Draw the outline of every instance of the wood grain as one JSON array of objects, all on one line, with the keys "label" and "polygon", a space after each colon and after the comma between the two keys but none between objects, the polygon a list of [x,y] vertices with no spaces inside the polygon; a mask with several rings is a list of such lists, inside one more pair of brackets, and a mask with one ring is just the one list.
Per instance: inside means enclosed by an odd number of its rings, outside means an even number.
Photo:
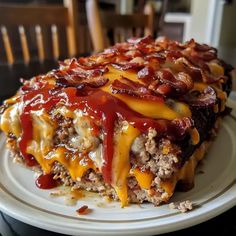
[{"label": "wood grain", "polygon": [[[87,18],[91,37],[94,49],[95,52],[99,52],[109,45],[107,45],[108,39],[108,33],[111,38],[109,44],[111,44],[123,41],[130,37],[136,36],[137,35],[141,36],[141,32],[145,31],[145,35],[153,35],[154,15],[154,9],[152,3],[147,3],[144,9],[144,13],[140,14],[119,14],[111,12],[100,12],[99,9],[98,2],[95,0],[86,0],[86,6]],[[114,35],[111,35],[112,31]]]},{"label": "wood grain", "polygon": [[13,25],[22,25],[27,26],[36,25],[40,23],[40,25],[51,25],[53,24],[67,26],[68,24],[68,11],[66,7],[62,6],[55,6],[51,5],[41,6],[27,6],[15,5],[8,6],[0,5],[0,20],[1,24],[6,26]]}]

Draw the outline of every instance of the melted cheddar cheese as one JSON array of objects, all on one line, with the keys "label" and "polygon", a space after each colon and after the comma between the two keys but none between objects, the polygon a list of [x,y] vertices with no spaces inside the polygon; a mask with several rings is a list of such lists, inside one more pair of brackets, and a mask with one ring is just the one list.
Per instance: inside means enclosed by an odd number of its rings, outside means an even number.
[{"label": "melted cheddar cheese", "polygon": [[135,177],[138,183],[141,188],[147,190],[151,188],[151,185],[154,178],[154,174],[152,172],[148,171],[141,171],[140,169],[136,168],[135,169],[131,169],[130,174]]},{"label": "melted cheddar cheese", "polygon": [[[27,149],[27,153],[32,154],[43,169],[44,173],[49,174],[51,171],[53,165],[56,161],[63,165],[69,172],[73,180],[77,180],[81,178],[88,169],[92,169],[96,170],[96,166],[94,164],[87,155],[78,156],[78,153],[72,154],[64,147],[60,147],[54,148],[52,143],[54,132],[55,132],[56,124],[51,121],[48,115],[44,112],[37,112],[32,114],[33,124],[33,140],[29,144]],[[63,110],[69,115],[69,111]]]},{"label": "melted cheddar cheese", "polygon": [[21,128],[20,121],[19,117],[18,104],[15,104],[10,107],[8,107],[2,115],[0,120],[1,128],[6,134],[11,133],[12,133],[17,137],[19,137],[21,133]]},{"label": "melted cheddar cheese", "polygon": [[[213,84],[211,86],[215,89],[218,99],[220,99],[221,103],[220,105],[220,112],[224,111],[226,103],[227,97],[227,96],[226,92],[222,91],[219,87]],[[208,86],[210,85],[203,83],[194,83],[194,90],[202,91]],[[218,109],[218,105],[217,104],[214,108],[214,111],[217,112],[219,111]]]},{"label": "melted cheddar cheese", "polygon": [[179,102],[175,101],[173,107],[169,107],[167,104],[159,102],[135,98],[135,97],[119,94],[113,94],[110,86],[111,84],[115,79],[119,80],[121,76],[123,76],[133,81],[141,83],[142,82],[138,79],[136,74],[128,71],[124,71],[116,69],[110,66],[109,68],[109,72],[105,73],[104,76],[108,78],[109,78],[109,83],[107,83],[103,88],[102,86],[102,90],[107,92],[113,96],[114,96],[124,102],[133,110],[147,117],[158,119],[163,119],[172,120],[176,118],[187,117],[191,117],[191,112],[189,108],[186,104]]},{"label": "melted cheddar cheese", "polygon": [[[56,161],[63,165],[69,172],[73,180],[80,180],[88,169],[92,169],[95,171],[100,171],[102,165],[96,163],[95,159],[92,161],[89,155],[70,154],[68,157],[68,150],[64,147],[54,147],[52,142],[57,124],[51,120],[48,114],[43,110],[31,112],[33,124],[33,138],[28,144],[27,153],[33,155],[42,168],[45,173],[50,173],[53,165]],[[154,176],[151,172],[143,172],[136,168],[131,170],[130,161],[130,149],[132,144],[136,137],[140,135],[140,131],[128,123],[123,125],[119,132],[114,134],[114,152],[112,166],[112,185],[116,191],[123,208],[128,202],[127,177],[131,175],[135,177],[139,185],[142,189],[149,190],[151,186]],[[168,104],[154,101],[149,101],[125,95],[117,94],[113,94],[110,87],[111,83],[122,76],[126,77],[131,80],[142,83],[137,77],[136,73],[119,70],[109,66],[109,71],[103,76],[109,78],[109,82],[101,89],[124,102],[133,110],[147,117],[157,119],[163,119],[172,120],[176,118],[191,117],[191,112],[188,106],[181,102],[174,101],[174,106],[170,107]],[[180,180],[193,181],[194,171],[199,160],[203,158],[206,149],[205,144],[202,144],[193,155],[175,175],[170,179],[161,182],[161,186],[168,195],[168,198],[162,198],[165,202],[173,194],[176,183]],[[18,103],[14,104],[16,100],[15,98],[8,100],[8,103],[13,105],[6,109],[1,118],[1,129],[6,133],[13,133],[18,139],[22,133],[19,117],[20,108]],[[65,107],[57,108],[57,112],[61,114],[65,117],[72,118],[75,126],[80,126],[80,121],[74,111],[71,111]],[[223,92],[216,86],[212,85],[216,91],[218,97],[221,101],[220,111],[224,111],[227,95]],[[214,75],[223,75],[224,71],[221,66],[215,63],[210,63],[209,68]],[[198,131],[195,128],[188,131],[192,138],[192,144],[195,145],[199,143],[200,139]],[[194,89],[202,91],[209,85],[201,83],[194,83]],[[86,131],[87,136],[92,135]],[[168,154],[168,149],[163,151]],[[219,111],[215,107],[215,112]]]},{"label": "melted cheddar cheese", "polygon": [[113,175],[112,184],[115,189],[123,207],[123,206],[127,205],[128,201],[127,184],[126,180],[130,170],[130,152],[131,146],[134,140],[140,133],[140,131],[129,124],[125,122],[126,124],[123,125],[120,132],[114,136],[114,150],[112,166]]},{"label": "melted cheddar cheese", "polygon": [[174,176],[167,180],[165,180],[161,181],[160,185],[162,188],[168,195],[164,195],[163,200],[164,201],[168,201],[169,198],[173,195],[175,187],[178,181],[181,180],[185,183],[189,183],[192,184],[194,179],[195,170],[197,165],[199,161],[203,159],[204,156],[209,145],[209,143],[207,142],[203,142],[198,149],[196,149],[194,153],[178,172],[174,174]]}]

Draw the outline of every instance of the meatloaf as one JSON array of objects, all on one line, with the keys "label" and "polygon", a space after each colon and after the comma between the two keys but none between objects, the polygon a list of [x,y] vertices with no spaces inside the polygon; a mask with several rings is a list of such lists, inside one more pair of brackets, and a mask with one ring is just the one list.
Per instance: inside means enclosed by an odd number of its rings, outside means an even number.
[{"label": "meatloaf", "polygon": [[35,76],[30,80],[25,80],[15,96],[5,101],[1,108],[1,129],[5,132],[7,139],[7,145],[16,160],[20,161],[29,167],[38,167],[42,174],[36,182],[40,188],[53,188],[59,180],[61,184],[69,186],[73,189],[81,189],[97,192],[102,195],[120,201],[122,206],[132,203],[152,202],[155,206],[168,201],[173,194],[177,185],[180,189],[187,190],[193,187],[195,169],[198,163],[204,156],[211,141],[219,128],[221,118],[228,112],[226,105],[227,96],[231,89],[233,68],[217,57],[217,50],[205,44],[199,44],[192,39],[184,44],[164,38],[159,38],[155,40],[151,37],[132,38],[107,49],[100,53],[87,57],[68,59],[59,63],[59,68],[42,75]]}]

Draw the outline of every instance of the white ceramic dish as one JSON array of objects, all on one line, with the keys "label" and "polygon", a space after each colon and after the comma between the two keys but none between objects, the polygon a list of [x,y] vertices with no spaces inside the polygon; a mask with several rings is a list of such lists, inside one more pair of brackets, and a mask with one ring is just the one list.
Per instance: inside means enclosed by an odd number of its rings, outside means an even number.
[{"label": "white ceramic dish", "polygon": [[[201,169],[205,173],[196,175],[195,186],[191,191],[184,193],[176,193],[172,200],[175,201],[189,199],[195,203],[198,207],[192,211],[185,214],[180,213],[174,210],[170,210],[167,205],[156,207],[150,204],[136,205],[132,205],[121,209],[119,203],[108,203],[97,195],[92,195],[78,201],[77,206],[66,206],[63,197],[53,198],[49,196],[52,190],[41,190],[36,187],[34,181],[34,173],[21,165],[13,163],[8,151],[5,148],[5,138],[3,134],[0,135],[0,209],[7,214],[26,223],[42,228],[61,233],[77,235],[147,235],[164,233],[188,227],[205,221],[219,214],[236,205],[236,120],[231,117],[225,117],[223,125],[215,142],[213,143]],[[88,205],[93,211],[89,214],[78,217],[75,211],[83,205]],[[236,109],[236,104],[231,101],[231,105]]]}]

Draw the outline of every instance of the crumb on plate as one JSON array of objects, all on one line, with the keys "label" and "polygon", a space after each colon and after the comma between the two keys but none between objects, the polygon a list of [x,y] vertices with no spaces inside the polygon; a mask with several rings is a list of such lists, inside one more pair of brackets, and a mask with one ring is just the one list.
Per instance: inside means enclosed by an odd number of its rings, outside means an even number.
[{"label": "crumb on plate", "polygon": [[91,213],[91,209],[89,209],[87,205],[83,205],[83,206],[76,210],[76,213],[79,215],[85,215],[89,213],[90,211]]},{"label": "crumb on plate", "polygon": [[183,213],[188,212],[186,211],[191,211],[193,208],[193,203],[189,200],[184,201],[175,203],[173,202],[169,204],[169,208],[172,209],[176,209]]}]

